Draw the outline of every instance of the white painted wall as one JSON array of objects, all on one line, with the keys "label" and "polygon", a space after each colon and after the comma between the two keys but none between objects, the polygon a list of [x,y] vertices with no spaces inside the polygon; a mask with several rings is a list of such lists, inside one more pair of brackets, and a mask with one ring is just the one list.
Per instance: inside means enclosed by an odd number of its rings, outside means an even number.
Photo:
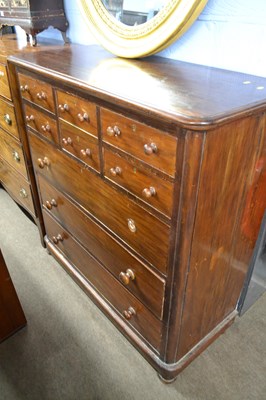
[{"label": "white painted wall", "polygon": [[[204,10],[192,27],[178,40],[172,45],[159,54],[161,56],[176,59],[238,71],[244,72],[266,77],[266,0],[209,0]],[[78,0],[64,0],[65,8],[69,24],[68,35],[72,43],[89,44],[96,43],[92,36],[78,5]],[[51,28],[40,35],[61,39],[60,33]]]}]

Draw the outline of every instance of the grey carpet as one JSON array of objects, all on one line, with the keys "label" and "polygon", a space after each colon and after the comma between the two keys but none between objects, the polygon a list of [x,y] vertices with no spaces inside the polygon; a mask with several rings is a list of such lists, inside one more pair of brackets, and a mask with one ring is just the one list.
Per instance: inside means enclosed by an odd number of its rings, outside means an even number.
[{"label": "grey carpet", "polygon": [[28,321],[28,325],[0,345],[0,400],[30,399],[35,400],[142,400],[173,400],[245,400],[249,399],[266,400],[266,295],[264,295],[214,343],[179,375],[176,381],[170,385],[163,384],[149,365],[87,297],[68,275],[41,245],[37,228],[10,198],[4,190],[0,189],[0,245]]}]

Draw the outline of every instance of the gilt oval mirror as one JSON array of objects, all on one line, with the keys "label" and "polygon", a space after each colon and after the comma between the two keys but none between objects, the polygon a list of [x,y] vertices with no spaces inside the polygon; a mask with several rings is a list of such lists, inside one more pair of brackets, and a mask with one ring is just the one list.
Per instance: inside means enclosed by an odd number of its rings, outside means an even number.
[{"label": "gilt oval mirror", "polygon": [[98,41],[108,50],[114,54],[127,58],[135,58],[150,55],[162,50],[172,43],[188,29],[202,11],[208,0],[79,0],[82,12],[92,32]]}]

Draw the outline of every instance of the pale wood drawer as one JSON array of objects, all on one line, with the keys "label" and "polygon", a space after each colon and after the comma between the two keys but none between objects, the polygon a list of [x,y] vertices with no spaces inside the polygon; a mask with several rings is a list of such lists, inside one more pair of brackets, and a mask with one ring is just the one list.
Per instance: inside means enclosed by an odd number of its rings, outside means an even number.
[{"label": "pale wood drawer", "polygon": [[0,95],[7,98],[7,99],[11,100],[11,95],[9,86],[9,82],[7,73],[7,69],[5,65],[1,64],[0,65]]},{"label": "pale wood drawer", "polygon": [[10,135],[5,132],[1,129],[0,130],[0,144],[1,154],[4,159],[14,168],[26,178],[28,177],[27,172],[23,151],[21,146],[22,145]]},{"label": "pale wood drawer", "polygon": [[175,176],[175,165],[177,140],[176,138],[156,129],[129,118],[106,109],[102,108],[101,111],[101,126],[103,138],[105,142],[122,150],[132,155],[154,167],[172,176]]},{"label": "pale wood drawer", "polygon": [[19,134],[16,120],[14,106],[6,101],[0,98],[0,126],[14,136],[18,138],[19,138]]},{"label": "pale wood drawer", "polygon": [[62,92],[57,90],[57,100],[58,114],[60,118],[97,137],[97,122],[96,107],[94,103],[89,102],[89,101],[73,95],[69,93]]},{"label": "pale wood drawer", "polygon": [[171,218],[172,213],[173,193],[173,183],[168,180],[162,178],[143,167],[142,163],[137,163],[131,160],[128,160],[121,156],[105,149],[104,152],[104,166],[105,176],[120,186],[131,192],[143,201]]},{"label": "pale wood drawer", "polygon": [[142,208],[124,194],[104,182],[100,176],[93,173],[76,161],[65,154],[49,146],[33,134],[29,133],[30,142],[33,160],[36,169],[50,179],[50,181],[67,193],[112,231],[150,263],[161,271],[165,273],[167,268],[168,260],[170,228],[169,226]]},{"label": "pale wood drawer", "polygon": [[52,142],[57,143],[59,142],[58,136],[57,125],[56,121],[49,116],[37,109],[24,103],[24,113],[26,124],[31,128],[36,130],[39,134],[47,139]]},{"label": "pale wood drawer", "polygon": [[30,184],[19,174],[0,156],[0,181],[13,198],[21,204],[24,208],[30,212],[32,216],[35,216],[35,212],[33,202]]},{"label": "pale wood drawer", "polygon": [[47,83],[38,79],[36,79],[30,76],[19,73],[18,75],[19,79],[20,91],[22,98],[26,99],[49,111],[53,113],[55,112],[55,109],[52,86]]},{"label": "pale wood drawer", "polygon": [[[62,225],[88,250],[119,280],[124,284],[126,288],[142,301],[158,318],[162,319],[164,299],[165,281],[131,254],[112,237],[76,206],[65,196],[40,175],[38,175],[38,181],[43,207],[59,220]],[[128,277],[129,274],[128,269],[133,272],[133,279]]]},{"label": "pale wood drawer", "polygon": [[[44,219],[47,235],[51,242],[61,250],[65,256],[99,293],[102,297],[110,303],[124,320],[133,327],[157,350],[159,350],[161,341],[162,323],[136,298],[127,290],[99,263],[80,245],[77,242],[68,232],[44,211]],[[129,320],[124,315],[130,308],[134,308],[134,313]],[[63,239],[58,241],[58,237]]]},{"label": "pale wood drawer", "polygon": [[60,142],[62,149],[70,153],[97,171],[101,170],[100,169],[99,153],[98,140],[93,136],[88,133],[81,130],[70,124],[60,120]]}]

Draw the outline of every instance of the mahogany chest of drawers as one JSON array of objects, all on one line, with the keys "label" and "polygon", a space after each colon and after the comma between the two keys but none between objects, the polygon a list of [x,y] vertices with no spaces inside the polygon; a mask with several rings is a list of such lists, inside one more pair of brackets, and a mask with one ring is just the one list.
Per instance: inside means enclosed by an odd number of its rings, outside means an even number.
[{"label": "mahogany chest of drawers", "polygon": [[117,58],[96,47],[72,46],[61,50],[21,55],[9,58],[10,68],[20,87],[24,115],[46,231],[46,243],[49,250],[96,303],[152,365],[163,379],[169,382],[231,323],[237,314],[237,304],[243,285],[265,207],[266,191],[266,83],[264,79],[154,57],[130,61]]}]

